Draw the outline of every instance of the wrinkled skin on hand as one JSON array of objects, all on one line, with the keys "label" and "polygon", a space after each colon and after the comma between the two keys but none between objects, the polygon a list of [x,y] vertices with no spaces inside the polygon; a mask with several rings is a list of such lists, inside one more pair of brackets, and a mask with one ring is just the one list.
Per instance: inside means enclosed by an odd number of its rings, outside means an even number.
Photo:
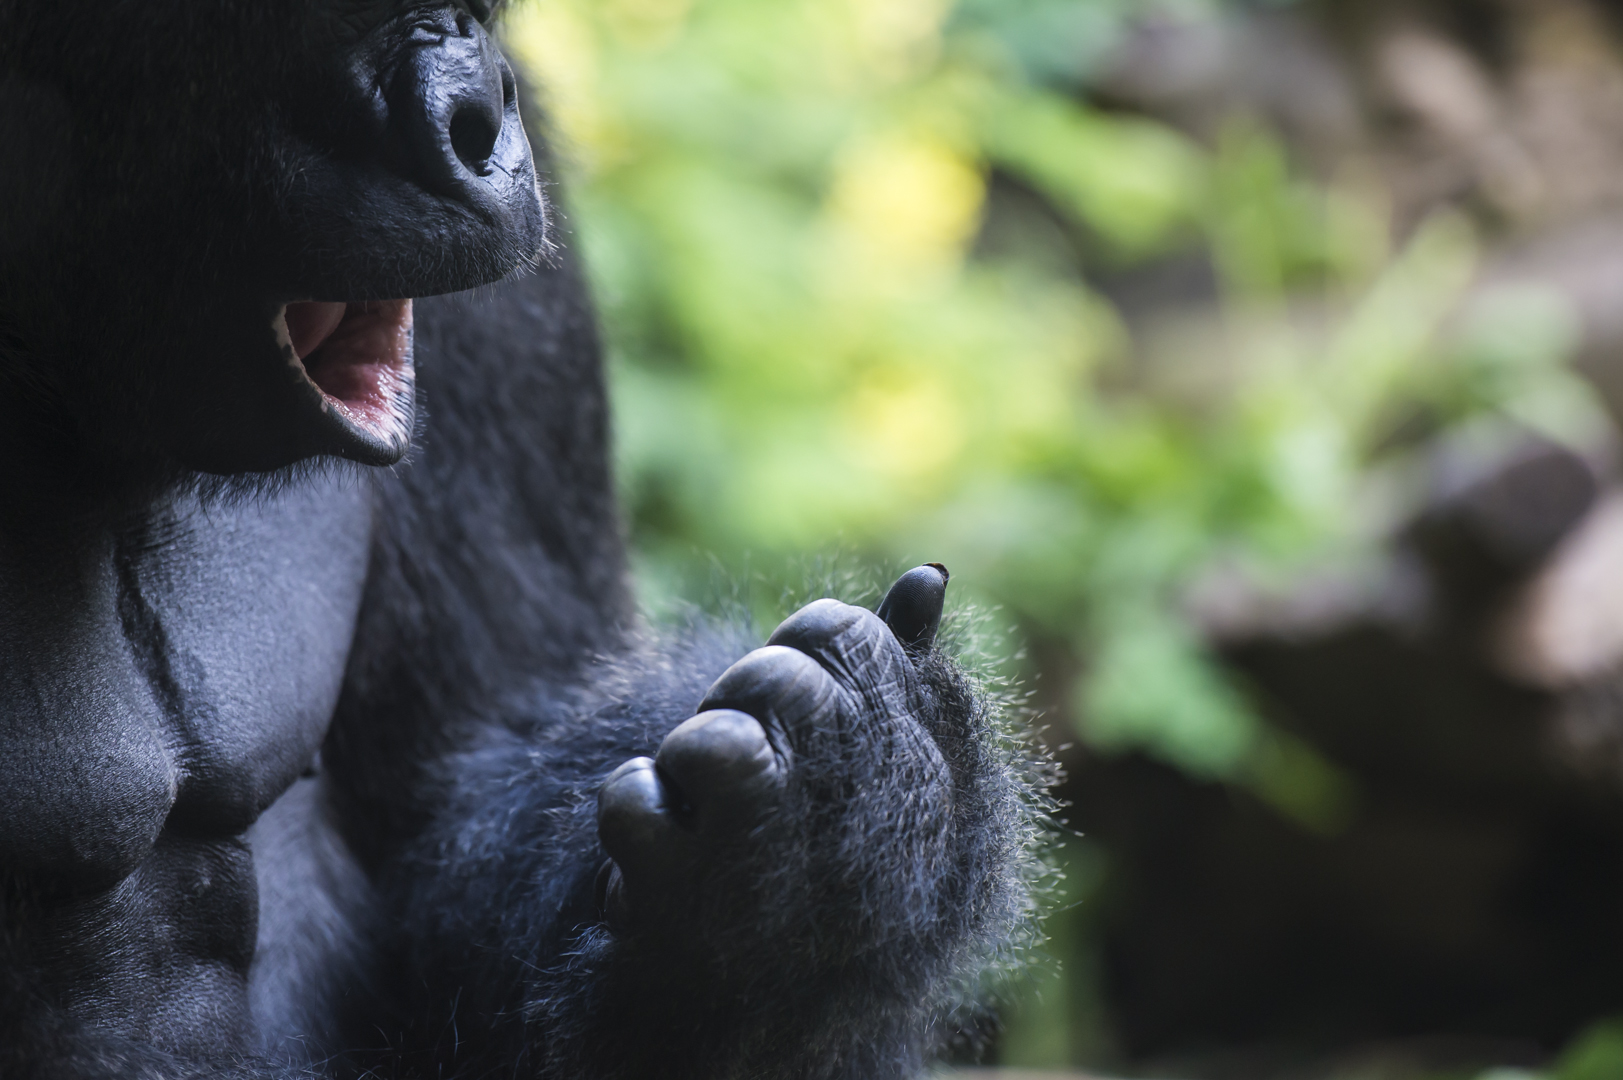
[{"label": "wrinkled skin on hand", "polygon": [[[945,570],[925,565],[902,577],[875,613],[825,598],[803,607],[739,660],[743,638],[714,639],[703,625],[655,651],[605,661],[594,700],[573,708],[567,729],[520,728],[470,752],[432,852],[457,854],[456,876],[431,879],[410,906],[430,917],[409,939],[428,944],[401,973],[447,965],[463,994],[442,1023],[484,1015],[517,1016],[510,1053],[539,1065],[538,1075],[649,1080],[892,1080],[919,1075],[947,1038],[971,1024],[973,984],[988,963],[1008,956],[1030,916],[1038,777],[989,699],[933,642],[946,584]],[[500,924],[469,939],[463,913],[487,894],[493,867],[501,867]],[[536,947],[532,912],[564,913],[542,927],[557,943]],[[544,1031],[540,1043],[516,1036]]]},{"label": "wrinkled skin on hand", "polygon": [[[930,653],[948,578],[944,567],[929,563],[898,579],[877,614],[827,598],[808,604],[780,625],[765,646],[749,653],[718,677],[693,716],[667,735],[654,758],[636,757],[612,772],[598,795],[600,841],[612,859],[600,879],[600,900],[613,924],[628,930],[671,934],[698,892],[721,888],[715,899],[730,907],[746,898],[725,895],[729,867],[749,863],[752,848],[779,848],[770,837],[821,826],[824,841],[847,831],[854,820],[897,833],[875,841],[921,848],[927,864],[941,858],[952,800],[950,771],[927,725],[933,705],[914,659]],[[860,803],[884,791],[901,796],[887,813],[852,818]],[[864,842],[862,835],[849,835],[837,847]]]}]

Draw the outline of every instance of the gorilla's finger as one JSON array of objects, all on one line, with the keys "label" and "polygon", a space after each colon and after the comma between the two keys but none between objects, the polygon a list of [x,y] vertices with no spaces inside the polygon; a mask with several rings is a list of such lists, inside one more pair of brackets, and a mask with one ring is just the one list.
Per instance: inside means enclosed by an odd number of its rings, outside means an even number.
[{"label": "gorilla's finger", "polygon": [[604,849],[619,866],[628,882],[635,888],[656,887],[657,881],[671,873],[685,857],[689,843],[674,818],[670,794],[658,777],[654,761],[646,756],[626,761],[608,777],[599,791],[597,819],[599,839]]},{"label": "gorilla's finger", "polygon": [[888,626],[905,648],[912,652],[926,652],[932,647],[942,614],[946,587],[950,576],[944,565],[937,563],[927,563],[905,573],[894,583],[875,612]]},{"label": "gorilla's finger", "polygon": [[843,686],[854,691],[870,693],[905,682],[911,675],[911,667],[895,636],[873,612],[830,599],[822,599],[807,605],[781,623],[769,639],[769,645],[787,646],[811,656]]},{"label": "gorilla's finger", "polygon": [[748,714],[761,723],[775,750],[783,757],[789,756],[791,734],[817,716],[831,714],[838,709],[840,688],[822,666],[799,649],[770,644],[753,651],[727,669],[712,686],[697,710],[701,713],[712,710],[736,710]]},{"label": "gorilla's finger", "polygon": [[845,604],[836,600],[826,598],[811,602],[792,614],[778,626],[768,640],[768,646],[786,646],[814,656],[832,651],[839,651],[838,641],[852,633],[869,613],[865,609]]},{"label": "gorilla's finger", "polygon": [[679,818],[689,818],[700,831],[718,830],[733,831],[753,825],[781,785],[783,769],[761,723],[746,713],[730,709],[704,711],[682,723],[663,740],[655,762],[672,793],[683,805],[678,811]]}]

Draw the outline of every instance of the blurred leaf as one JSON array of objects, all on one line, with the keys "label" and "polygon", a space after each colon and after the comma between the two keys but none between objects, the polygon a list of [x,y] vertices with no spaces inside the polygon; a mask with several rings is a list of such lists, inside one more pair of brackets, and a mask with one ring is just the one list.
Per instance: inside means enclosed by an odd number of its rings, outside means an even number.
[{"label": "blurred leaf", "polygon": [[1035,186],[1079,223],[1100,233],[1121,255],[1142,257],[1163,248],[1181,228],[1194,223],[1207,183],[1205,162],[1191,143],[1164,126],[1144,121],[1100,115],[1057,95],[1027,92],[998,94],[987,111],[981,138],[990,159]]},{"label": "blurred leaf", "polygon": [[1358,796],[1356,784],[1346,773],[1327,760],[1310,745],[1283,732],[1273,730],[1265,733],[1247,764],[1246,786],[1284,817],[1313,833],[1325,836],[1339,835],[1351,825],[1357,810]]},{"label": "blurred leaf", "polygon": [[1236,777],[1260,736],[1257,718],[1227,680],[1210,665],[1183,626],[1144,612],[1135,618],[1110,621],[1094,650],[1092,675],[1081,684],[1078,713],[1082,720],[1082,732],[1089,743],[1105,750],[1141,749],[1196,776],[1211,778]]},{"label": "blurred leaf", "polygon": [[1106,57],[1120,37],[1133,4],[1105,2],[1078,3],[1073,0],[967,0],[956,7],[951,27],[959,35],[977,44],[984,41],[994,47],[1014,70],[1033,83],[1077,84]]},{"label": "blurred leaf", "polygon": [[1615,1080],[1623,1075],[1623,1021],[1607,1020],[1593,1025],[1565,1049],[1549,1076],[1549,1080]]},{"label": "blurred leaf", "polygon": [[[1355,812],[1356,793],[1331,760],[1270,727],[1183,617],[1183,596],[1213,563],[1235,563],[1276,578],[1329,553],[1367,550],[1380,533],[1374,468],[1413,445],[1393,435],[1418,415],[1434,428],[1505,416],[1548,429],[1581,430],[1600,414],[1564,366],[1575,324],[1549,297],[1508,295],[1461,310],[1477,268],[1476,239],[1462,217],[1436,216],[1395,244],[1378,172],[1352,164],[1329,180],[1308,175],[1257,117],[1231,117],[1208,147],[1152,119],[1103,112],[1073,94],[1136,18],[1218,19],[1217,4],[1141,0],[532,0],[509,15],[508,45],[543,80],[568,181],[566,208],[602,308],[610,358],[619,477],[644,594],[663,598],[732,566],[787,586],[799,553],[837,548],[888,571],[926,558],[947,561],[964,591],[1001,606],[1009,620],[1073,653],[1061,673],[1076,724],[1096,748],[1143,750],[1195,775],[1243,786],[1302,828],[1332,834]],[[1123,276],[1186,263],[1210,269],[1217,293],[1170,308],[1117,307]]]},{"label": "blurred leaf", "polygon": [[[1422,437],[1510,420],[1581,440],[1601,426],[1598,407],[1566,367],[1577,326],[1570,308],[1526,289],[1472,297],[1478,241],[1463,217],[1437,215],[1397,236],[1378,168],[1355,160],[1313,176],[1258,116],[1231,116],[1208,145],[1153,119],[1102,110],[1083,93],[1136,19],[1219,20],[1226,6],[1214,0],[529,0],[508,14],[507,47],[541,86],[564,175],[563,214],[599,301],[609,354],[617,467],[641,598],[658,613],[698,600],[771,624],[815,586],[855,598],[925,559],[952,566],[955,604],[974,596],[1040,645],[1063,717],[1098,752],[1141,751],[1205,781],[1236,785],[1308,833],[1335,836],[1357,815],[1359,790],[1333,759],[1276,726],[1212,655],[1185,613],[1188,593],[1219,564],[1274,583],[1324,560],[1370,560],[1395,505],[1388,481]],[[1110,1057],[1089,938],[1096,879],[1079,873],[1049,929],[1070,964],[1012,1006],[1008,1060],[1043,1066]],[[1623,1076],[1617,1028],[1603,1027],[1573,1045],[1557,1080]],[[1154,283],[1183,282],[1168,300]]]}]

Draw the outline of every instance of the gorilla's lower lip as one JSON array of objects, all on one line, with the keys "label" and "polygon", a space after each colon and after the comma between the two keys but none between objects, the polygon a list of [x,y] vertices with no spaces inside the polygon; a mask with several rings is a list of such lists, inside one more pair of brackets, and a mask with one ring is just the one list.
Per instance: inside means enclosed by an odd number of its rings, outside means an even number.
[{"label": "gorilla's lower lip", "polygon": [[411,434],[413,365],[412,300],[400,300],[348,303],[318,302],[289,302],[278,315],[276,328],[290,362],[300,378],[319,392],[322,411],[333,414],[357,435],[379,449],[394,448],[398,457]]}]

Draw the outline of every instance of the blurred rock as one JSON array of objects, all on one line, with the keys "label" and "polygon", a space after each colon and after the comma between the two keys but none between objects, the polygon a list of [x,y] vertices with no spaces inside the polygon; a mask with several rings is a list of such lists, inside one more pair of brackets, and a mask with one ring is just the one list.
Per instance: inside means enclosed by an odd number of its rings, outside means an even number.
[{"label": "blurred rock", "polygon": [[1623,666],[1623,490],[1612,487],[1562,539],[1559,547],[1518,592],[1497,627],[1496,654],[1503,669],[1513,676],[1552,690],[1566,690],[1609,679]]},{"label": "blurred rock", "polygon": [[[1108,758],[1073,750],[1067,763],[1071,824],[1108,852],[1109,886],[1090,917],[1103,927],[1108,1002],[1126,1054],[1166,1075],[1214,1077],[1405,1077],[1493,1063],[1535,1065],[1593,1019],[1623,1011],[1623,732],[1623,487],[1609,472],[1605,447],[1588,456],[1531,436],[1486,456],[1478,448],[1444,444],[1428,460],[1422,493],[1376,563],[1309,575],[1287,588],[1258,588],[1241,573],[1214,574],[1190,600],[1193,616],[1278,729],[1317,751],[1356,787],[1358,809],[1344,830],[1323,836],[1293,824],[1239,786],[1200,782],[1145,757]],[[1218,19],[1146,19],[1090,90],[1102,104],[1154,115],[1210,142],[1236,113],[1262,120],[1321,178],[1373,169],[1390,195],[1397,237],[1440,209],[1469,216],[1486,245],[1473,301],[1507,286],[1554,290],[1578,319],[1577,365],[1618,420],[1623,403],[1623,7],[1598,0],[1326,0],[1284,8],[1251,4]],[[1207,341],[1218,292],[1194,255],[1102,283],[1141,337],[1166,326],[1190,341]],[[1164,351],[1199,359],[1188,396],[1197,400],[1228,375],[1207,349],[1174,340]]]},{"label": "blurred rock", "polygon": [[1212,20],[1157,16],[1144,19],[1091,86],[1092,93],[1104,103],[1153,114],[1208,142],[1237,113],[1266,121],[1312,159],[1327,165],[1363,138],[1357,96],[1347,70],[1318,25],[1294,12],[1262,9]]},{"label": "blurred rock", "polygon": [[1596,499],[1597,480],[1589,464],[1571,450],[1540,439],[1530,438],[1487,463],[1445,447],[1432,459],[1432,499],[1400,537],[1399,545],[1413,550],[1426,565],[1434,588],[1449,604],[1454,618],[1481,618],[1485,607],[1502,602],[1505,589],[1537,570],[1590,509]]},{"label": "blurred rock", "polygon": [[[1358,810],[1343,831],[1326,837],[1295,826],[1241,789],[1197,782],[1150,760],[1077,756],[1064,792],[1074,803],[1073,824],[1108,851],[1114,878],[1102,910],[1110,997],[1127,1051],[1138,1059],[1206,1062],[1200,1077],[1333,1075],[1292,1070],[1376,1041],[1451,1034],[1457,1047],[1512,1046],[1529,1062],[1623,1004],[1623,794],[1623,688],[1614,659],[1623,651],[1623,492],[1603,486],[1592,465],[1568,450],[1530,437],[1483,463],[1450,451],[1435,455],[1426,501],[1393,536],[1385,581],[1406,600],[1311,579],[1249,605],[1239,591],[1207,609],[1213,642],[1278,727],[1315,748],[1356,785]],[[1267,1053],[1228,1051],[1251,1064],[1223,1071],[1215,1048],[1272,1047]],[[1599,753],[1607,766],[1574,769],[1574,762]]]}]

